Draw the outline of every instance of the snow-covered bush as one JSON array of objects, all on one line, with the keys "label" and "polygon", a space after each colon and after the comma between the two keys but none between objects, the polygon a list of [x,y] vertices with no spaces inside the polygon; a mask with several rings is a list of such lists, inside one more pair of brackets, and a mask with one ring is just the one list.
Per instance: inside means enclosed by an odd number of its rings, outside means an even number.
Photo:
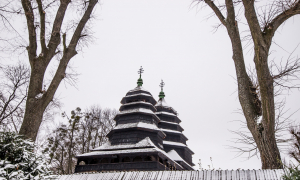
[{"label": "snow-covered bush", "polygon": [[299,171],[298,166],[292,166],[288,168],[283,171],[285,172],[282,178],[284,179],[282,180],[300,180],[300,169]]},{"label": "snow-covered bush", "polygon": [[12,132],[0,132],[0,179],[16,179],[20,180],[25,179],[44,179],[44,177],[50,174],[47,166],[46,161],[43,157],[36,154],[35,151],[35,145],[32,141],[23,139],[22,136],[16,134]]}]

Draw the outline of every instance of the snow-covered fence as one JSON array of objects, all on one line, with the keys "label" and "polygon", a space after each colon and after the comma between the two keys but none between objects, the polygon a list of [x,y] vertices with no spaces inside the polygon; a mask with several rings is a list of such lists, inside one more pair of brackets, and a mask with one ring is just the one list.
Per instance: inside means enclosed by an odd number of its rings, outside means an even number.
[{"label": "snow-covered fence", "polygon": [[213,170],[191,171],[140,171],[118,172],[109,172],[101,173],[97,172],[93,173],[75,174],[65,175],[61,175],[56,178],[59,180],[176,180],[235,180],[281,180],[284,172],[281,168],[277,170]]}]

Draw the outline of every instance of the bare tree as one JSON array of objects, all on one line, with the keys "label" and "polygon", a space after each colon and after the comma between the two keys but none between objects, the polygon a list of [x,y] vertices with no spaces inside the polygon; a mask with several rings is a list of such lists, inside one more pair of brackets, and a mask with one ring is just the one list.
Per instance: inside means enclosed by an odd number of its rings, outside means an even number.
[{"label": "bare tree", "polygon": [[290,133],[292,136],[292,144],[290,149],[289,154],[299,165],[300,163],[300,126],[291,126],[290,129]]},{"label": "bare tree", "polygon": [[106,136],[112,129],[115,125],[115,123],[113,119],[117,113],[117,111],[108,108],[104,109],[98,106],[92,106],[88,109],[87,109],[85,114],[84,119],[80,124],[80,130],[79,137],[81,146],[80,151],[81,153],[90,152],[90,150],[95,148],[96,147],[100,146],[108,140]]},{"label": "bare tree", "polygon": [[[80,40],[86,36],[84,29],[91,16],[94,8],[97,3],[97,0],[91,0],[87,1],[79,0],[72,1],[68,0],[62,0],[58,1],[52,0],[47,0],[43,1],[39,0],[34,1],[28,0],[21,0],[22,10],[26,18],[29,44],[26,48],[28,54],[28,58],[31,68],[31,73],[24,119],[20,130],[20,134],[24,135],[28,138],[35,140],[42,120],[44,111],[52,100],[57,89],[61,82],[66,76],[66,69],[71,58],[74,57],[77,53],[76,49]],[[82,17],[72,26],[74,30],[71,34],[62,33],[63,29],[62,28],[64,19],[67,19],[66,12],[71,3],[73,8]],[[59,57],[59,64],[52,79],[47,89],[43,89],[44,78],[47,67],[54,57]],[[56,13],[55,18],[51,20],[51,15],[55,9]],[[67,37],[71,37],[69,41]]]},{"label": "bare tree", "polygon": [[[266,5],[268,8],[260,14],[257,6],[259,2],[252,0],[225,0],[225,4],[215,4],[219,2],[208,0],[194,0],[198,3],[203,2],[211,8],[221,23],[220,25],[225,27],[232,44],[233,56],[232,58],[234,62],[236,72],[238,88],[238,95],[243,114],[246,120],[247,126],[259,151],[260,156],[263,169],[269,169],[282,168],[281,156],[276,142],[275,133],[275,125],[276,119],[275,115],[274,86],[278,80],[293,74],[299,67],[299,63],[293,64],[288,64],[282,68],[278,68],[278,74],[272,74],[270,68],[269,51],[272,43],[272,39],[277,29],[288,19],[300,13],[300,0],[279,0],[273,1]],[[238,26],[239,20],[236,11],[243,9],[246,21],[246,24],[250,31],[250,39],[253,46],[255,69],[255,75],[259,86],[255,86],[247,72],[244,59],[244,52]]]},{"label": "bare tree", "polygon": [[47,140],[47,147],[42,151],[49,154],[49,161],[52,166],[52,171],[61,174],[66,174],[73,173],[76,162],[75,155],[82,154],[88,152],[92,149],[102,144],[107,141],[106,135],[115,125],[113,119],[117,112],[117,111],[109,109],[103,109],[98,106],[93,106],[89,109],[85,111],[87,112],[82,112],[80,108],[77,108],[71,112],[71,116],[69,118],[66,113],[63,113],[63,117],[65,117],[68,121],[67,125],[63,124],[59,125],[53,132]]},{"label": "bare tree", "polygon": [[29,83],[30,71],[25,65],[19,64],[15,66],[7,66],[0,68],[1,75],[0,88],[0,128],[3,130],[10,130],[18,132],[23,118],[25,106],[25,102],[27,95],[27,88]]}]

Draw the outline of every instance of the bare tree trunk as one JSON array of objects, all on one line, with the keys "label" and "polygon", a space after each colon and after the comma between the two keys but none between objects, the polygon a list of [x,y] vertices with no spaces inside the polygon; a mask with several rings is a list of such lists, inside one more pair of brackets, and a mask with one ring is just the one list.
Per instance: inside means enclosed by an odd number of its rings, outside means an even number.
[{"label": "bare tree trunk", "polygon": [[260,124],[255,128],[249,129],[254,137],[260,153],[262,164],[262,169],[268,169],[283,168],[280,153],[276,142],[275,133],[275,115],[274,94],[273,79],[271,75],[269,70],[267,60],[268,62],[268,52],[260,50],[260,48],[257,48],[259,52],[255,53],[255,57],[254,59],[256,67],[257,75],[260,88],[262,112],[262,120]]},{"label": "bare tree trunk", "polygon": [[34,63],[34,67],[32,67],[32,71],[30,79],[30,82],[28,90],[28,95],[26,103],[26,108],[23,122],[19,133],[25,135],[27,136],[25,137],[31,137],[32,139],[36,139],[37,133],[41,123],[41,119],[43,118],[43,113],[45,109],[45,107],[43,107],[43,100],[37,97],[37,95],[41,95],[42,91],[42,87],[43,83],[44,73],[46,69],[43,67],[35,67],[41,65],[41,63]]},{"label": "bare tree trunk", "polygon": [[37,38],[34,14],[36,9],[32,8],[33,1],[29,0],[22,0],[22,6],[26,16],[29,42],[29,46],[27,47],[28,57],[31,67],[31,72],[30,83],[28,91],[28,97],[26,103],[26,108],[23,123],[20,130],[20,134],[25,135],[25,137],[30,138],[34,141],[36,140],[37,133],[42,120],[43,114],[47,106],[51,102],[58,87],[61,82],[66,75],[66,69],[71,58],[77,54],[76,47],[81,37],[81,34],[92,13],[93,9],[97,2],[97,0],[92,0],[88,1],[88,6],[84,7],[84,12],[76,28],[68,45],[66,43],[66,34],[62,34],[63,40],[62,44],[63,48],[62,57],[52,80],[47,90],[42,90],[45,72],[50,62],[59,51],[58,47],[61,43],[61,29],[65,14],[68,6],[71,1],[69,0],[61,0],[53,23],[53,27],[51,31],[51,36],[47,45],[46,42],[46,13],[44,7],[46,7],[41,0],[36,1],[39,13],[40,33],[39,40],[41,49],[41,53],[37,56]]},{"label": "bare tree trunk", "polygon": [[[289,18],[296,14],[300,14],[300,2],[299,0],[292,3],[285,7],[283,11],[274,18],[269,23],[264,25],[264,31],[262,31],[255,11],[254,0],[244,0],[240,2],[235,2],[236,4],[243,3],[245,10],[245,16],[250,30],[254,45],[254,60],[260,91],[260,100],[256,91],[257,91],[247,73],[244,61],[242,45],[235,12],[235,5],[232,0],[225,0],[225,4],[227,12],[227,17],[225,18],[220,10],[220,6],[216,6],[212,0],[203,0],[214,12],[220,21],[226,28],[231,41],[233,53],[233,58],[237,76],[239,100],[245,117],[247,122],[247,126],[251,133],[259,150],[263,169],[270,169],[283,168],[279,150],[276,143],[275,132],[275,116],[274,93],[274,78],[271,76],[268,63],[268,57],[272,39],[278,27]],[[262,121],[258,124],[258,118],[262,115]],[[286,4],[282,3],[283,7]]]}]

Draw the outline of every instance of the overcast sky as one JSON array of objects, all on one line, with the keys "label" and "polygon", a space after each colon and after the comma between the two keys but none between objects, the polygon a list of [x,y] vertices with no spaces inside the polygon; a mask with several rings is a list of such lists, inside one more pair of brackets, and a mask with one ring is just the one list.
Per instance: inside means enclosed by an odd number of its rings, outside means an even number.
[{"label": "overcast sky", "polygon": [[[182,121],[181,125],[184,129],[184,134],[189,138],[188,145],[194,153],[193,161],[197,166],[200,158],[202,162],[202,167],[208,169],[208,165],[212,166],[209,158],[212,157],[214,168],[229,169],[257,169],[261,168],[260,160],[255,157],[247,161],[247,155],[236,157],[235,149],[230,149],[229,146],[235,146],[233,142],[235,137],[229,130],[238,130],[241,126],[236,120],[244,121],[244,117],[234,112],[241,107],[237,95],[237,87],[235,79],[235,70],[232,58],[231,44],[225,28],[220,28],[215,34],[213,26],[218,23],[216,18],[206,19],[211,12],[209,8],[202,9],[192,6],[192,0],[101,0],[95,11],[96,18],[91,26],[93,32],[94,42],[73,58],[71,64],[74,70],[80,74],[75,88],[62,83],[59,88],[57,95],[63,104],[62,110],[68,113],[77,107],[84,109],[92,105],[119,109],[121,99],[130,90],[136,87],[138,76],[137,71],[141,65],[145,70],[142,76],[144,82],[143,87],[151,92],[155,99],[158,100],[159,84],[162,78],[165,83],[164,90],[168,104],[178,111],[179,117]],[[300,29],[299,17],[290,20],[276,33],[275,40],[283,49],[273,45],[271,57],[277,60],[285,59],[300,41],[299,35]],[[294,91],[287,95],[287,108],[291,114],[299,108],[300,95],[299,91]],[[254,57],[250,47],[245,57],[247,66],[252,63]],[[292,118],[299,121],[300,114],[298,111]],[[239,27],[243,29],[245,25],[240,23]],[[294,55],[299,54],[299,47]]]}]

